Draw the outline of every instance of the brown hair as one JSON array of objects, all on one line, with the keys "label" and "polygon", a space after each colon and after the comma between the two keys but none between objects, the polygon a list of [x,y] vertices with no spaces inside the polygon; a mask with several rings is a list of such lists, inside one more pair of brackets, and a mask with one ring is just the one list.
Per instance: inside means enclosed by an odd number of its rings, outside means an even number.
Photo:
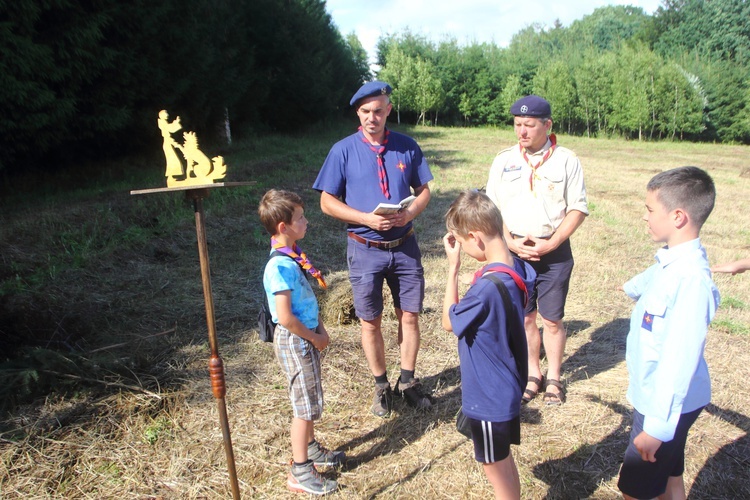
[{"label": "brown hair", "polygon": [[445,216],[447,230],[462,237],[466,237],[470,231],[480,231],[489,236],[502,235],[503,221],[499,209],[485,193],[472,189],[461,193],[452,203]]},{"label": "brown hair", "polygon": [[258,209],[258,213],[262,224],[270,235],[276,234],[277,227],[280,222],[291,223],[296,207],[300,207],[304,208],[304,204],[302,198],[294,192],[272,189],[265,193],[260,202]]},{"label": "brown hair", "polygon": [[680,208],[685,210],[699,228],[705,223],[714,206],[716,193],[714,183],[708,173],[698,167],[690,166],[685,166],[661,172],[652,178],[647,185],[647,190],[656,192],[657,198],[668,212]]}]

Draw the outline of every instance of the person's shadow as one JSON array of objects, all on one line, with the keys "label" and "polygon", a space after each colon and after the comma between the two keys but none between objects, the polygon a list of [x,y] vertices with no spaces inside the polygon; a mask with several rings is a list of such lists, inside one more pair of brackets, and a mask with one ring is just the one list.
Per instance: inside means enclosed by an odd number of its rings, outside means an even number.
[{"label": "person's shadow", "polygon": [[[456,417],[461,406],[460,368],[456,366],[422,379],[424,389],[428,390],[438,387],[452,387],[439,397],[433,399],[433,407],[425,411],[416,410],[407,406],[406,402],[394,397],[394,409],[391,417],[384,419],[381,425],[369,432],[342,444],[335,449],[347,452],[347,459],[343,471],[351,471],[372,460],[397,453],[440,423],[450,423],[457,439],[447,442],[443,455],[449,454],[469,440],[455,429]],[[416,462],[411,470],[406,470],[376,490],[368,493],[369,498],[373,498],[388,491],[394,484],[407,482],[425,468],[425,463]],[[538,424],[541,420],[538,409],[526,409],[522,410],[521,423]],[[350,454],[350,451],[368,442],[372,443],[369,448],[355,455]]]},{"label": "person's shadow", "polygon": [[618,403],[605,401],[595,396],[588,396],[589,400],[595,403],[603,404],[621,416],[620,422],[613,431],[597,443],[584,445],[578,448],[566,457],[548,460],[533,467],[533,472],[536,477],[550,486],[544,499],[571,499],[588,498],[596,492],[602,482],[607,482],[618,474],[622,457],[628,444],[629,438],[629,429],[632,418],[632,409]]},{"label": "person's shadow", "polygon": [[[626,338],[629,330],[629,319],[617,318],[599,327],[592,333],[590,341],[580,347],[563,362],[563,370],[567,384],[580,380],[589,379],[600,373],[606,372],[625,359]],[[579,326],[580,330],[588,327],[587,323]],[[572,326],[568,326],[569,331]]]},{"label": "person's shadow", "polygon": [[701,499],[731,499],[750,498],[750,476],[748,472],[750,468],[750,419],[745,415],[710,404],[705,408],[706,412],[737,427],[746,433],[745,435],[721,447],[713,456],[708,459],[696,477],[690,490],[690,498]]}]

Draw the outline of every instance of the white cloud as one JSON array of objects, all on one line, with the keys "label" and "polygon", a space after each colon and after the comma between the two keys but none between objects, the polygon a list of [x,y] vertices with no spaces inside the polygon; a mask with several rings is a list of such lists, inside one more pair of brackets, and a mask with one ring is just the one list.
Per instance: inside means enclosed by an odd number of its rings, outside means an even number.
[{"label": "white cloud", "polygon": [[374,63],[377,41],[380,36],[390,33],[400,33],[407,28],[436,42],[448,38],[454,38],[460,44],[490,42],[506,47],[514,34],[534,23],[550,28],[557,19],[565,26],[592,13],[596,8],[608,5],[631,5],[643,8],[646,13],[651,14],[660,6],[660,0],[559,0],[555,2],[547,0],[529,0],[511,3],[494,0],[462,0],[449,2],[442,0],[382,0],[378,3],[362,0],[328,0],[325,4],[335,23],[345,36],[354,31]]}]

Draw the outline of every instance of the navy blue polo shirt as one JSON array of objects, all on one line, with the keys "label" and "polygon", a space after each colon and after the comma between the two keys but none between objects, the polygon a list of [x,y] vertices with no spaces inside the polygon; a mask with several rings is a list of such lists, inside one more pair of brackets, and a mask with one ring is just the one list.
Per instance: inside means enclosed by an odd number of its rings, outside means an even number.
[{"label": "navy blue polo shirt", "polygon": [[[380,188],[376,153],[363,140],[363,133],[359,131],[336,143],[331,149],[313,186],[314,190],[323,191],[343,200],[348,206],[363,212],[372,212],[380,202],[396,204],[412,194],[412,190],[421,187],[433,179],[428,165],[420,148],[412,138],[391,130],[383,157],[391,198],[387,199]],[[406,226],[383,231],[375,231],[366,226],[348,224],[349,230],[367,239],[390,241],[404,236],[413,225],[410,221]]]},{"label": "navy blue polo shirt", "polygon": [[[462,410],[469,417],[479,420],[502,422],[513,419],[520,414],[520,400],[527,381],[522,379],[518,365],[526,366],[528,362],[526,338],[523,326],[523,294],[508,274],[497,272],[509,291],[514,310],[521,319],[517,331],[507,331],[504,303],[495,283],[488,279],[478,279],[461,300],[450,308],[449,315],[453,332],[458,338],[458,345],[462,386]],[[514,269],[523,279],[529,291],[533,289],[536,274],[529,264],[515,257]],[[493,262],[492,266],[504,266]]]}]

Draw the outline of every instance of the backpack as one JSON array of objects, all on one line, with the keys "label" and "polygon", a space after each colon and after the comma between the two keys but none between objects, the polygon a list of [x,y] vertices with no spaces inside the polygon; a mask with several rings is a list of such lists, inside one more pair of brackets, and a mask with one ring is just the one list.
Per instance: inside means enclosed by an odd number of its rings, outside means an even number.
[{"label": "backpack", "polygon": [[[258,327],[259,337],[262,341],[272,343],[274,338],[274,332],[277,324],[273,320],[267,298],[264,292],[264,298],[262,302],[261,307],[258,313]],[[293,258],[283,253],[275,250],[269,255],[269,260],[277,255]]]},{"label": "backpack", "polygon": [[273,336],[276,325],[273,321],[267,299],[265,297],[262,303],[260,311],[258,313],[258,330],[260,339],[265,342],[273,342]]}]

